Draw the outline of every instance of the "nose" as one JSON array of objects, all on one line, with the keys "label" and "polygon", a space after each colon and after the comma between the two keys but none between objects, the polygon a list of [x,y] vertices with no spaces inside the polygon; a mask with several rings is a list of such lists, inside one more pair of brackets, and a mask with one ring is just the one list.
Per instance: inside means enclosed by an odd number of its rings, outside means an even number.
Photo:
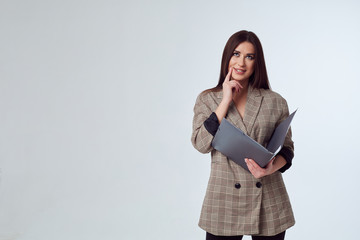
[{"label": "nose", "polygon": [[245,66],[245,61],[244,57],[239,57],[237,63],[240,67]]}]

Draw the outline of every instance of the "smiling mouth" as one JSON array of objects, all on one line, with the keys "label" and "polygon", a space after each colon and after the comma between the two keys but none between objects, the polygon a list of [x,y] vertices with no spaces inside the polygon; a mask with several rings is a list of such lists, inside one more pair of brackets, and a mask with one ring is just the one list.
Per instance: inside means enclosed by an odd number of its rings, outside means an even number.
[{"label": "smiling mouth", "polygon": [[241,73],[247,72],[245,71],[247,70],[238,69],[234,68],[236,72]]}]

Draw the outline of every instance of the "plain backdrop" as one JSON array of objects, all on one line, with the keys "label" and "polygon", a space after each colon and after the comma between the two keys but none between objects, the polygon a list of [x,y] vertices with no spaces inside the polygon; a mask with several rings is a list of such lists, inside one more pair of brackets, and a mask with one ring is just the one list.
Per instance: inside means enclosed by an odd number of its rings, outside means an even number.
[{"label": "plain backdrop", "polygon": [[283,175],[293,207],[297,224],[287,231],[287,239],[358,239],[359,193],[359,103],[360,1],[268,1],[264,0],[194,1],[157,0],[153,1],[77,0],[0,0],[0,240],[90,240],[94,239],[155,240],[167,239],[178,240],[205,239],[205,233],[197,225],[210,171],[210,156],[199,153],[192,146],[190,141],[194,102],[200,91],[217,85],[222,52],[228,38],[235,32],[245,29],[255,32],[262,42],[271,88],[287,99],[290,111],[300,108],[292,124],[295,155],[292,168]]}]

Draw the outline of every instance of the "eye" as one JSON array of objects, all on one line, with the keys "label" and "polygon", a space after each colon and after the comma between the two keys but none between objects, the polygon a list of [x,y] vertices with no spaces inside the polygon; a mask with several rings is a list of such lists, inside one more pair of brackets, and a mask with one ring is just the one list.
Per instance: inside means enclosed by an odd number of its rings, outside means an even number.
[{"label": "eye", "polygon": [[239,52],[235,52],[234,51],[233,56],[239,57],[240,55],[240,53]]},{"label": "eye", "polygon": [[252,55],[249,55],[245,57],[250,60],[254,60],[256,58]]}]

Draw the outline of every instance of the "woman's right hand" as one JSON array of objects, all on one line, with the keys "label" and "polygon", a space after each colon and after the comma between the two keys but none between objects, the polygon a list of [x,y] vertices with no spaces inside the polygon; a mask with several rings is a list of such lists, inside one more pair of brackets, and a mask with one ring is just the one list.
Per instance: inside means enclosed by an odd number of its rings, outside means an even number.
[{"label": "woman's right hand", "polygon": [[222,85],[223,89],[223,101],[225,101],[229,105],[233,98],[233,94],[236,92],[241,92],[239,91],[243,88],[240,83],[234,80],[230,80],[233,69],[232,66],[226,76],[224,81]]},{"label": "woman's right hand", "polygon": [[215,113],[217,117],[220,124],[222,120],[226,115],[231,102],[232,102],[234,93],[236,92],[240,92],[240,91],[243,87],[240,83],[235,80],[230,80],[233,69],[234,68],[230,68],[229,72],[228,72],[222,85],[223,89],[223,96],[222,100],[219,105],[215,111]]}]

